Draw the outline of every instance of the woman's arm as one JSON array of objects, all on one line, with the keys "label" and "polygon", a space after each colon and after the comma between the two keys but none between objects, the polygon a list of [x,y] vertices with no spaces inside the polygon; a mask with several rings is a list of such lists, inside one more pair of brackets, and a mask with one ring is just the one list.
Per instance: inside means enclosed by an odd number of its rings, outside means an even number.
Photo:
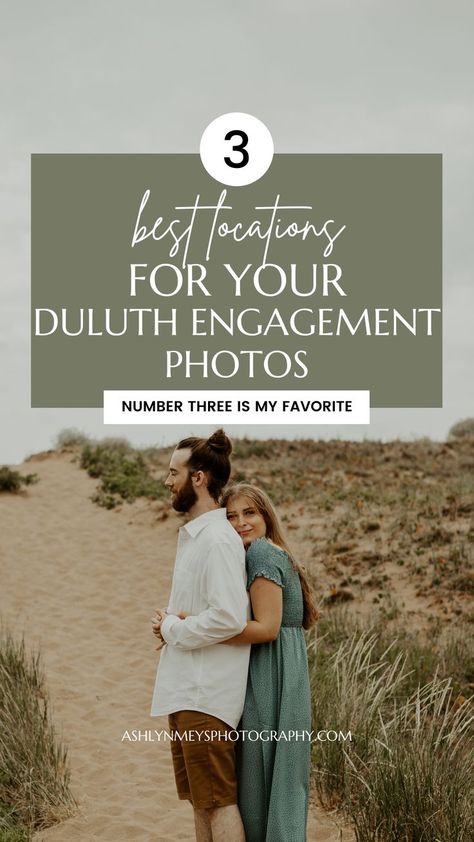
[{"label": "woman's arm", "polygon": [[282,593],[282,588],[274,582],[258,575],[254,580],[249,590],[254,620],[249,621],[241,633],[220,643],[233,645],[262,643],[275,640],[278,635],[281,626],[283,602]]}]

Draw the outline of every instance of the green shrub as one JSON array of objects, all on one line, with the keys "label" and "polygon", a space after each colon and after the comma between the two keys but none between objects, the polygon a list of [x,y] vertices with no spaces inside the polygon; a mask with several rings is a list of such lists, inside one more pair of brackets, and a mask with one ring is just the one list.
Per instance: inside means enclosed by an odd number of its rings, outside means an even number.
[{"label": "green shrub", "polygon": [[23,476],[19,472],[11,470],[8,466],[2,466],[0,469],[0,491],[15,493],[21,492],[22,485],[28,485],[36,483],[38,480],[37,474],[28,474]]},{"label": "green shrub", "polygon": [[92,498],[97,504],[109,509],[114,508],[122,499],[132,503],[137,497],[146,497],[152,499],[158,499],[166,495],[165,488],[162,481],[154,478],[149,471],[148,463],[140,452],[133,449],[127,441],[121,439],[105,441],[95,445],[88,444],[83,447],[81,458],[81,467],[86,470],[91,477],[100,478],[101,483],[97,492]]},{"label": "green shrub", "polygon": [[451,427],[448,434],[448,439],[457,438],[462,438],[470,436],[474,436],[474,418],[468,418],[458,422]]},{"label": "green shrub", "polygon": [[245,438],[240,440],[236,440],[233,447],[233,458],[238,459],[238,458],[245,459],[253,457],[266,459],[270,459],[273,454],[272,440],[264,441],[254,440]]},{"label": "green shrub", "polygon": [[60,431],[56,438],[55,447],[59,449],[82,447],[89,442],[89,437],[76,428],[67,428],[61,431]]}]

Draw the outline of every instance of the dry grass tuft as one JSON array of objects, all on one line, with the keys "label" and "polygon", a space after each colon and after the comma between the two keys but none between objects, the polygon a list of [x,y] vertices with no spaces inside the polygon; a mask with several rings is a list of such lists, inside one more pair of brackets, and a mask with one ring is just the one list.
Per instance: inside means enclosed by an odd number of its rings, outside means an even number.
[{"label": "dry grass tuft", "polygon": [[29,838],[34,829],[45,828],[65,818],[71,811],[75,804],[69,788],[69,773],[66,750],[56,735],[51,720],[39,656],[28,656],[25,650],[24,641],[16,642],[9,633],[2,631],[0,639],[0,838],[6,842],[22,842]]}]

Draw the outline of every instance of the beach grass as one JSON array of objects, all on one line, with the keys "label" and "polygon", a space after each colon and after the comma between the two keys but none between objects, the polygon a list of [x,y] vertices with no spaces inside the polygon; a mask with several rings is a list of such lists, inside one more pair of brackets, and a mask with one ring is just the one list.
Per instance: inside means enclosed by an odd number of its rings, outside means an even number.
[{"label": "beach grass", "polygon": [[316,742],[313,747],[313,780],[321,803],[328,808],[339,807],[346,813],[353,827],[357,842],[467,842],[474,838],[474,706],[472,697],[464,695],[472,685],[472,626],[448,633],[434,631],[424,639],[408,631],[401,621],[388,629],[385,619],[375,615],[368,623],[352,616],[346,608],[336,608],[321,620],[316,632],[308,635],[308,645],[315,731],[334,731],[340,738]]},{"label": "beach grass", "polygon": [[30,839],[34,830],[47,827],[63,819],[73,810],[75,803],[69,787],[70,776],[66,749],[57,736],[52,723],[39,655],[27,654],[23,640],[16,640],[3,628],[0,632],[0,839],[4,842],[23,842]]}]

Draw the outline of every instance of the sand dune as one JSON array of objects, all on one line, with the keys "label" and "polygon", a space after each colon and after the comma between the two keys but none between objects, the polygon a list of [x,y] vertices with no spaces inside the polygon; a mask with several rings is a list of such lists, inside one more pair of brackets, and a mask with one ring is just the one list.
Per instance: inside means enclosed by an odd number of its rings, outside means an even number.
[{"label": "sand dune", "polygon": [[[122,842],[151,842],[155,840],[193,840],[192,808],[176,797],[169,747],[165,742],[146,740],[132,742],[123,738],[125,732],[167,729],[167,719],[148,716],[157,661],[149,620],[154,608],[167,602],[175,551],[177,515],[159,521],[153,503],[140,502],[109,512],[90,502],[96,484],[72,462],[69,454],[53,453],[28,461],[27,472],[37,472],[40,482],[21,495],[0,495],[2,579],[0,614],[15,634],[24,632],[28,646],[40,647],[53,707],[54,720],[69,747],[73,792],[80,805],[76,814],[65,822],[34,835],[35,842]],[[341,835],[333,817],[314,806],[311,811],[308,836],[309,842],[347,842],[354,837],[347,830]]]}]

